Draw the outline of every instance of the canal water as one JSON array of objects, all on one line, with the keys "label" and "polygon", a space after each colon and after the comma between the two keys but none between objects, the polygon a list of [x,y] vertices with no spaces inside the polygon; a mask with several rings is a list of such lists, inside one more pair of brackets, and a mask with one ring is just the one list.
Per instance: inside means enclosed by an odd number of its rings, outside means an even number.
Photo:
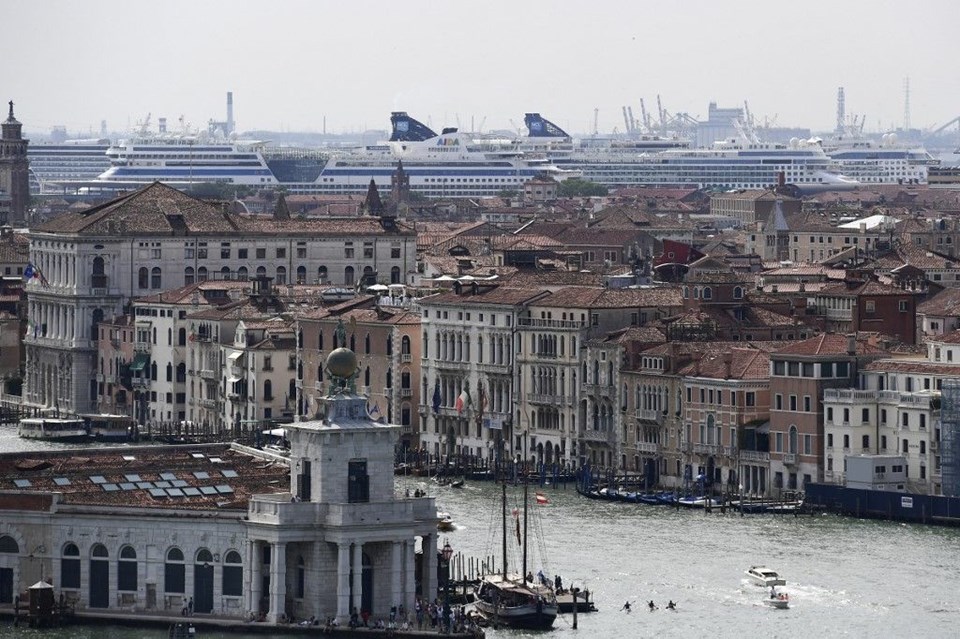
[{"label": "canal water", "polygon": [[[747,635],[766,637],[940,637],[955,636],[960,622],[960,529],[843,518],[832,515],[790,516],[721,514],[656,506],[591,501],[578,496],[572,486],[539,488],[549,504],[530,505],[529,571],[562,575],[565,584],[589,588],[600,612],[579,615],[579,629],[574,631],[570,614],[559,617],[551,637],[731,637]],[[442,510],[450,513],[458,528],[439,537],[467,557],[501,555],[500,487],[488,482],[474,482],[459,490],[409,478],[397,478],[398,492],[425,486]],[[164,637],[165,631],[80,627],[37,633],[0,626],[0,636],[44,637],[50,639],[122,639]],[[776,569],[786,578],[791,609],[777,611],[763,604],[768,592],[747,582],[744,571],[756,563]],[[511,639],[543,634],[488,629],[487,637]],[[511,516],[509,538],[511,571],[516,564],[516,530]],[[521,504],[522,488],[509,487],[508,511]],[[203,638],[244,638],[242,634],[203,633]],[[645,604],[652,599],[660,608],[649,613]],[[664,610],[669,599],[677,603],[676,612]],[[625,601],[631,601],[632,613],[620,611]]]}]

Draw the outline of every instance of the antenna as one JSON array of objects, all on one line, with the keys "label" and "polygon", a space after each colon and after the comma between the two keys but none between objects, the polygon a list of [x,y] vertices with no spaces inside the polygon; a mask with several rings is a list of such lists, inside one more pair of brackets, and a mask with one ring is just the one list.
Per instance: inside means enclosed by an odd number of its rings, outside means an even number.
[{"label": "antenna", "polygon": [[594,136],[598,135],[598,117],[599,109],[595,106],[594,111],[593,134]]},{"label": "antenna", "polygon": [[904,80],[904,130],[907,131],[911,128],[910,117],[910,86],[909,75]]}]

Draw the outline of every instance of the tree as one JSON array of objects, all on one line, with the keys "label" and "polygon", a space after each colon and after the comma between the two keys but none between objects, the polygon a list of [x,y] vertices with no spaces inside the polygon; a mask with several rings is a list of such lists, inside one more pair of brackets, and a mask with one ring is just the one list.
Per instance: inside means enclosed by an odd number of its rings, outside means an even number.
[{"label": "tree", "polygon": [[572,178],[563,181],[559,184],[558,195],[562,197],[593,196],[603,196],[608,194],[608,190],[605,186],[586,180],[579,178]]}]

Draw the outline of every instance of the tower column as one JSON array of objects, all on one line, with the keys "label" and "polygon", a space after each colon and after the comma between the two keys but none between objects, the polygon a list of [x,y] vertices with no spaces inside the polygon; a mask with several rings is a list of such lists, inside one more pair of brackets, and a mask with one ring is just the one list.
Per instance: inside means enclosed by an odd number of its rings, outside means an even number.
[{"label": "tower column", "polygon": [[351,606],[360,612],[362,603],[362,573],[363,569],[362,560],[362,545],[359,541],[353,544],[353,563],[352,561],[353,577],[352,582],[353,588]]},{"label": "tower column", "polygon": [[350,612],[350,543],[340,543],[336,546],[338,551],[337,558],[338,562],[337,569],[337,617],[341,622],[345,622],[349,618]]}]

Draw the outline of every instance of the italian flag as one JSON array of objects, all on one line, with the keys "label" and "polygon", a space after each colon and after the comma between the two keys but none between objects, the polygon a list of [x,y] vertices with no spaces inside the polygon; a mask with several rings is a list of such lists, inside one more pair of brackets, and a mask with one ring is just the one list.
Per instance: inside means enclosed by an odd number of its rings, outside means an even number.
[{"label": "italian flag", "polygon": [[458,414],[462,413],[465,407],[472,404],[468,387],[465,383],[463,390],[458,396],[455,402],[455,407],[458,413]]}]

